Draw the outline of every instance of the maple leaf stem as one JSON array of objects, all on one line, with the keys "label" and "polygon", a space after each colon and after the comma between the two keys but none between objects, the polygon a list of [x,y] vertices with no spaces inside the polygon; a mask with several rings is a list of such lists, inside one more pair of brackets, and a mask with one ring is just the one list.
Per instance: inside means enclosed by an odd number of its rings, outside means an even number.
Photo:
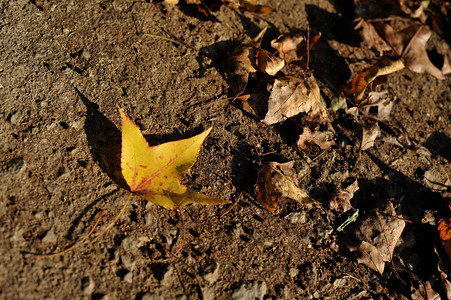
[{"label": "maple leaf stem", "polygon": [[37,255],[31,256],[34,258],[46,258],[58,256],[66,253],[83,244],[88,237],[92,234],[99,223],[103,215],[103,212],[101,212],[96,222],[93,227],[87,235],[81,239],[81,240],[70,247],[62,251],[55,253],[51,254]]},{"label": "maple leaf stem", "polygon": [[129,202],[132,194],[130,193],[126,201],[126,202],[117,216],[103,229],[101,233],[94,238],[89,244],[91,244],[101,237],[109,228],[111,228],[120,217],[123,213]]}]

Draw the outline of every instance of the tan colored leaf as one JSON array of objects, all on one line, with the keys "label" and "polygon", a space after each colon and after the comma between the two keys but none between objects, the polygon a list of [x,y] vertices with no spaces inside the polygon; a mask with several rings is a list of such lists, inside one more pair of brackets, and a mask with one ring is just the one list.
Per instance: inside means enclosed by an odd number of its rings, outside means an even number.
[{"label": "tan colored leaf", "polygon": [[317,118],[322,121],[327,118],[327,110],[325,102],[322,99],[320,95],[320,91],[318,86],[313,78],[303,80],[292,76],[286,76],[275,80],[273,88],[269,98],[268,107],[268,111],[263,122],[269,125],[281,122],[302,112],[308,113],[310,118],[313,119]]},{"label": "tan colored leaf", "polygon": [[299,148],[306,152],[309,152],[314,144],[320,147],[321,149],[326,150],[338,149],[339,145],[335,141],[331,139],[331,135],[325,132],[317,131],[316,130],[312,132],[308,127],[305,127],[302,134],[299,137],[297,144]]},{"label": "tan colored leaf", "polygon": [[275,56],[268,51],[260,48],[259,47],[256,51],[256,59],[257,57],[256,63],[258,70],[263,73],[267,73],[269,75],[273,76],[282,69],[285,65],[285,61],[282,59]]},{"label": "tan colored leaf", "polygon": [[330,200],[329,204],[329,208],[332,210],[343,213],[353,208],[350,202],[350,200],[354,197],[354,193],[358,190],[359,190],[358,182],[356,179],[352,184],[345,189],[340,189],[333,194]]},{"label": "tan colored leaf", "polygon": [[[290,32],[281,35],[277,38],[271,41],[271,47],[278,50],[280,57],[284,59],[287,64],[300,61],[307,53],[307,42],[305,38],[301,34],[294,32]],[[312,37],[309,41],[309,49],[313,48],[312,47],[317,41],[320,38],[321,34]]]},{"label": "tan colored leaf", "polygon": [[[280,35],[279,37],[271,41],[271,47],[278,50],[279,56],[285,60],[287,64],[291,63],[292,61],[296,61],[302,58],[300,46],[303,41],[305,41],[304,37],[297,33],[292,32]],[[304,46],[305,49],[305,43]]]},{"label": "tan colored leaf", "polygon": [[379,135],[380,131],[378,123],[376,123],[372,125],[371,124],[362,128],[362,138],[360,146],[360,151],[364,151],[374,146],[374,142],[378,135]]},{"label": "tan colored leaf", "polygon": [[258,173],[257,182],[258,194],[257,201],[265,208],[274,214],[278,214],[277,206],[280,198],[288,198],[299,202],[302,204],[311,204],[317,202],[308,196],[306,192],[299,188],[295,183],[297,181],[296,177],[296,173],[293,167],[294,161],[284,163],[270,162],[262,166]]}]

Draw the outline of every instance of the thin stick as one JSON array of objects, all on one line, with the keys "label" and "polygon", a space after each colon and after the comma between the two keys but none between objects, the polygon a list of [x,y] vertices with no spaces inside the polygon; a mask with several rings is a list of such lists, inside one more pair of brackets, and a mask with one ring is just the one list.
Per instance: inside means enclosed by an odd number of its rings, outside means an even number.
[{"label": "thin stick", "polygon": [[37,255],[31,256],[34,258],[45,258],[58,256],[66,253],[83,244],[86,239],[92,234],[99,223],[103,215],[103,212],[100,212],[100,214],[96,222],[93,227],[87,235],[81,239],[81,240],[70,247],[60,252],[55,253],[51,254]]},{"label": "thin stick", "polygon": [[128,204],[131,197],[131,192],[128,197],[126,202],[117,216],[113,219],[101,233],[92,240],[89,244],[91,244],[101,237],[108,229],[112,227],[117,220],[118,220],[125,210],[125,209]]},{"label": "thin stick", "polygon": [[177,255],[183,248],[185,244],[186,234],[186,228],[183,215],[183,211],[178,207],[177,206],[177,210],[180,216],[180,217],[182,224],[182,232],[183,230],[182,237],[182,244],[179,248],[172,256],[177,256]]}]

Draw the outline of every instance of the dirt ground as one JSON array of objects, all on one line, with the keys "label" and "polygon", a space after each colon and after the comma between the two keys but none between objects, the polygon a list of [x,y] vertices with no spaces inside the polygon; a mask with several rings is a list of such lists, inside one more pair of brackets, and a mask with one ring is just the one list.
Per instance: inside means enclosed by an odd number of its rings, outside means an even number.
[{"label": "dirt ground", "polygon": [[[434,244],[438,237],[435,218],[450,192],[449,186],[441,189],[425,182],[425,174],[436,174],[437,178],[451,178],[451,89],[449,81],[404,70],[389,76],[385,87],[396,101],[391,120],[384,126],[402,128],[415,144],[408,149],[377,140],[375,146],[359,155],[351,144],[342,143],[342,150],[302,152],[295,145],[301,130],[295,119],[278,125],[267,126],[223,99],[233,96],[220,68],[221,62],[235,46],[257,35],[263,27],[269,27],[262,43],[266,44],[290,28],[304,30],[309,22],[312,33],[323,33],[311,54],[311,64],[326,103],[355,73],[350,61],[370,61],[361,50],[350,45],[347,33],[351,22],[341,1],[266,1],[277,11],[266,15],[256,15],[223,5],[215,14],[217,22],[202,20],[186,7],[168,7],[143,1],[110,0],[100,1],[2,1],[0,8],[0,299],[376,299],[421,299],[426,297],[425,283],[430,281],[440,293]],[[100,227],[117,215],[129,194],[116,175],[120,153],[120,120],[115,104],[123,108],[153,144],[191,136],[213,126],[196,163],[185,180],[187,185],[206,194],[238,203],[224,215],[230,206],[211,206],[189,205],[185,209],[186,242],[180,255],[172,256],[182,243],[182,223],[178,214],[134,197],[121,219],[100,239],[61,256],[50,258],[33,258],[33,254],[57,252],[67,248],[87,234],[102,210],[104,214]],[[357,262],[355,255],[339,241],[341,236],[334,230],[346,219],[329,210],[328,199],[333,190],[347,185],[358,178],[360,189],[351,203],[363,213],[378,201],[389,199],[407,222],[392,261],[382,275]],[[282,201],[280,214],[274,216],[256,203],[255,181],[262,162],[294,160],[300,186],[322,204],[316,208],[308,208],[291,201]],[[346,124],[352,121],[343,113],[337,112],[335,123]],[[441,48],[449,45],[435,34],[430,41]],[[144,34],[178,39],[182,44]]]}]

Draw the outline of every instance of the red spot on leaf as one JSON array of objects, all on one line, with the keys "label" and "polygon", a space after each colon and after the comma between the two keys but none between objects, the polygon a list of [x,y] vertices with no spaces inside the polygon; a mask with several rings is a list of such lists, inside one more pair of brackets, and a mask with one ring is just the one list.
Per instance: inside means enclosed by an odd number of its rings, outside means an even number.
[{"label": "red spot on leaf", "polygon": [[146,170],[147,166],[143,165],[138,165],[142,168],[145,168]]}]

